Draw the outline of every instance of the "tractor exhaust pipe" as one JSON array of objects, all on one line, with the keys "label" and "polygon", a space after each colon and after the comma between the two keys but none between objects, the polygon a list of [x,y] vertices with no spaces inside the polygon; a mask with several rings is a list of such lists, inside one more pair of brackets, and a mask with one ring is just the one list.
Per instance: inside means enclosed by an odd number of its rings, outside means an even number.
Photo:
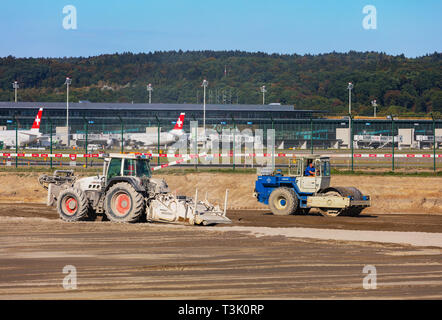
[{"label": "tractor exhaust pipe", "polygon": [[195,218],[197,206],[198,196],[198,189],[196,189],[195,194],[194,203],[193,214]]},{"label": "tractor exhaust pipe", "polygon": [[227,188],[226,191],[224,205],[224,209],[223,216],[226,217],[226,213],[227,207],[228,195],[229,191]]}]

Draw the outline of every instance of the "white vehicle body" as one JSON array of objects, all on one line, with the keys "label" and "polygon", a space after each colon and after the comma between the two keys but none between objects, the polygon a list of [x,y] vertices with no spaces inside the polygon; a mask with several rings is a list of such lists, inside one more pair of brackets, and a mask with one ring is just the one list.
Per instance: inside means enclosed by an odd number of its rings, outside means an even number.
[{"label": "white vehicle body", "polygon": [[[181,113],[177,121],[176,122],[175,126],[171,131],[167,132],[160,132],[159,142],[160,146],[166,146],[174,143],[178,141],[180,137],[184,134],[183,127],[184,120],[185,116],[185,113]],[[136,133],[134,134],[130,134],[128,138],[131,142],[141,144],[145,146],[158,146],[158,133]]]},{"label": "white vehicle body", "polygon": [[39,130],[42,116],[43,108],[40,108],[36,117],[33,124],[32,128],[29,130],[18,130],[16,133],[16,130],[6,130],[0,131],[0,141],[2,141],[6,147],[16,147],[16,136],[18,140],[17,146],[24,146],[34,142],[38,140],[42,135]]}]

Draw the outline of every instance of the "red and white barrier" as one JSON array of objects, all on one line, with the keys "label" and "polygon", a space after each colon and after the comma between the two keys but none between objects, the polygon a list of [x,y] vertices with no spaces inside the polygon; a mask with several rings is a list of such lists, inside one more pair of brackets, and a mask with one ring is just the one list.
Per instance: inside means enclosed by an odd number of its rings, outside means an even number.
[{"label": "red and white barrier", "polygon": [[30,154],[28,153],[2,153],[1,156],[6,157],[14,157],[37,158],[71,158],[69,159],[74,160],[77,158],[98,158],[103,156],[99,154],[62,154],[58,153],[54,154],[44,154],[34,153]]},{"label": "red and white barrier", "polygon": [[[73,162],[78,158],[96,158],[105,157],[105,154],[65,154],[58,153],[54,154],[22,153],[0,153],[0,156],[7,157],[43,158],[70,158]],[[251,153],[247,154],[243,153],[233,154],[231,151],[230,153],[210,154],[210,156],[215,157],[271,157],[272,153]],[[188,157],[193,158],[202,156],[197,154],[162,154],[140,153],[134,153],[137,155],[165,158],[184,158]],[[388,153],[386,154],[354,153],[353,158],[391,158],[392,154]],[[393,156],[396,158],[433,158],[433,154],[409,154],[397,153]],[[299,154],[291,153],[275,153],[274,157],[282,157],[295,158],[310,154],[308,153]],[[337,153],[335,154],[322,154],[322,156],[327,156],[331,158],[351,158],[351,153]],[[436,158],[442,158],[442,154],[436,154]]]},{"label": "red and white barrier", "polygon": [[167,167],[176,165],[189,160],[196,158],[202,158],[207,156],[207,154],[203,153],[205,154],[197,155],[193,154],[185,156],[182,159],[164,164],[154,167],[150,170],[154,171]]}]

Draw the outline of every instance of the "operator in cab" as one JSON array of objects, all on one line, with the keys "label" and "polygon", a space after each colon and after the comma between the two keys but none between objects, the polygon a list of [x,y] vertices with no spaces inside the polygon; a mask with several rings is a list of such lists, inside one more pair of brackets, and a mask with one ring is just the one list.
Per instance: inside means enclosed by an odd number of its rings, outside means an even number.
[{"label": "operator in cab", "polygon": [[310,162],[306,169],[305,168],[304,176],[315,176],[315,168],[313,162]]}]

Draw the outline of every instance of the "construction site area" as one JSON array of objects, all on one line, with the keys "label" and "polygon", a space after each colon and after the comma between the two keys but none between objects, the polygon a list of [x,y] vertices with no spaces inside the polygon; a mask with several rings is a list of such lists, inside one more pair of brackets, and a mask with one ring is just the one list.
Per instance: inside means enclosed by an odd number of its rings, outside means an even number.
[{"label": "construction site area", "polygon": [[[442,178],[440,174],[440,121],[429,120],[370,119],[312,119],[286,106],[272,106],[272,113],[260,106],[242,106],[242,120],[222,121],[222,127],[216,124],[223,116],[221,108],[212,105],[211,113],[221,118],[210,121],[212,129],[185,119],[185,113],[168,112],[167,125],[140,117],[136,123],[127,113],[125,121],[119,116],[120,126],[113,124],[114,117],[88,119],[76,112],[70,130],[56,124],[61,118],[55,105],[48,109],[44,133],[39,130],[44,108],[36,109],[22,102],[23,116],[29,113],[29,122],[34,119],[30,130],[19,130],[17,118],[0,133],[4,145],[0,166],[0,299],[404,299],[442,299]],[[198,107],[186,105],[186,113],[195,120]],[[134,112],[143,112],[146,106],[132,106]],[[77,110],[94,113],[78,103]],[[272,119],[278,112],[289,119]],[[259,114],[263,121],[248,121]]]},{"label": "construction site area", "polygon": [[[135,223],[112,223],[105,215],[76,222],[61,221],[58,207],[47,207],[48,192],[38,184],[40,173],[30,172],[0,172],[0,299],[360,299],[442,299],[442,179],[438,176],[332,175],[333,186],[356,186],[362,194],[370,195],[370,204],[358,216],[343,216],[323,215],[319,209],[312,208],[307,214],[283,215],[272,213],[272,209],[257,200],[254,191],[257,174],[244,171],[233,172],[187,171],[183,169],[170,169],[154,174],[153,178],[166,180],[171,194],[210,199],[210,203],[223,209],[227,202],[226,215],[231,222],[206,226],[139,221]],[[74,268],[76,277],[75,290],[65,288],[66,267]],[[65,203],[65,216],[76,210],[70,198]],[[79,172],[84,178],[92,175],[87,172]],[[123,211],[126,199],[118,203]],[[375,279],[367,283],[367,277],[375,275]],[[230,193],[226,202],[226,188]]]},{"label": "construction site area", "polygon": [[[370,1],[168,1],[3,1],[1,7],[0,84],[0,298],[17,318],[23,311],[38,315],[38,303],[43,305],[41,314],[91,316],[89,308],[103,317],[140,309],[148,317],[170,319],[279,319],[277,314],[301,316],[304,300],[308,316],[327,315],[348,313],[339,300],[364,300],[361,310],[367,310],[366,300],[408,300],[391,310],[410,314],[414,300],[442,300],[442,52],[437,30],[442,30],[442,1]],[[87,299],[85,308],[67,306]],[[132,307],[119,306],[121,299]]]}]

